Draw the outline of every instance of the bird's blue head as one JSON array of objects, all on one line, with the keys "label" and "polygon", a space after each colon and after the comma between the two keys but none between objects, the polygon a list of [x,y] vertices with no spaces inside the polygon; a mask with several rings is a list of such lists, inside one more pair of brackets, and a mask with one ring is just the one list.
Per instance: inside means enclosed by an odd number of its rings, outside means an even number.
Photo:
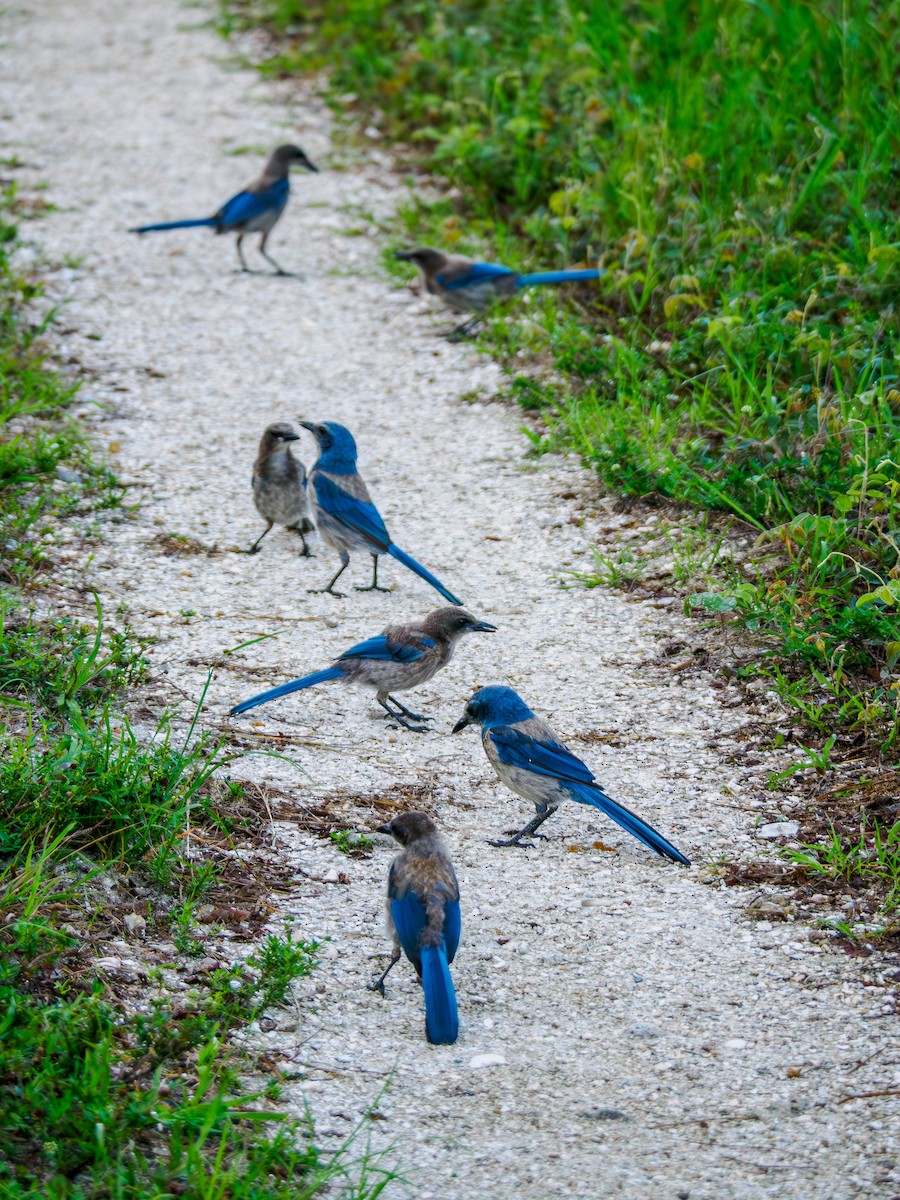
[{"label": "bird's blue head", "polygon": [[339,474],[344,473],[348,474],[356,472],[357,448],[353,435],[343,426],[331,421],[318,424],[301,420],[301,425],[313,434],[317,441],[319,450],[318,465],[327,471]]},{"label": "bird's blue head", "polygon": [[535,715],[514,690],[508,687],[495,685],[479,689],[468,701],[462,719],[454,726],[453,733],[458,732],[470,724],[479,724],[485,727],[513,724],[530,718]]}]

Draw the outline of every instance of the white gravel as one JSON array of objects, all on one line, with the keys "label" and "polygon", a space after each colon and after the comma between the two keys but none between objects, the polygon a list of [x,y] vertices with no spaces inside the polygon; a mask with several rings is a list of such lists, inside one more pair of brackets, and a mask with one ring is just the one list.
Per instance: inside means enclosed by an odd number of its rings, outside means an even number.
[{"label": "white gravel", "polygon": [[[324,687],[252,714],[242,729],[281,731],[319,744],[286,747],[299,768],[258,755],[238,770],[312,802],[342,790],[351,799],[423,782],[453,851],[462,888],[464,928],[455,974],[463,1026],[457,1046],[431,1049],[424,1041],[420,993],[408,966],[395,969],[384,1002],[364,989],[386,944],[380,917],[389,846],[358,862],[282,823],[274,832],[285,856],[319,879],[345,871],[350,884],[303,881],[282,905],[302,933],[326,939],[320,968],[297,989],[301,1015],[280,1014],[279,1029],[259,1035],[286,1071],[285,1104],[312,1107],[324,1146],[337,1144],[391,1076],[370,1130],[376,1148],[389,1144],[420,1200],[544,1200],[549,1197],[865,1198],[900,1194],[896,1097],[842,1098],[897,1086],[890,1053],[895,1030],[877,968],[829,951],[799,926],[747,920],[746,893],[702,882],[704,862],[755,847],[753,778],[723,760],[742,711],[724,709],[704,676],[681,677],[652,665],[660,634],[685,634],[677,616],[609,592],[562,591],[552,580],[558,570],[585,563],[595,518],[582,525],[572,492],[591,483],[574,460],[528,461],[514,412],[459,399],[495,387],[498,372],[474,351],[435,339],[444,322],[378,276],[376,237],[341,235],[347,204],[382,213],[404,193],[382,153],[364,157],[353,171],[294,176],[294,197],[271,242],[277,259],[304,272],[298,280],[235,275],[233,241],[198,230],[136,239],[124,231],[134,222],[207,214],[256,172],[265,151],[293,139],[328,168],[328,119],[318,100],[235,67],[200,10],[165,0],[30,0],[4,13],[1,91],[7,150],[25,162],[24,182],[46,181],[56,211],[29,229],[54,263],[53,295],[72,294],[66,344],[94,375],[82,406],[139,506],[130,521],[110,525],[91,562],[71,561],[70,570],[157,639],[153,657],[168,686],[197,697],[208,662],[259,634],[278,634],[220,662],[206,718],[215,727],[235,700],[319,664],[354,641],[440,603],[427,587],[394,563],[383,568],[394,594],[309,595],[337,566],[317,540],[317,559],[300,560],[295,538],[275,530],[258,556],[166,556],[152,538],[169,531],[223,547],[246,546],[261,532],[248,482],[260,432],[273,419],[339,419],[357,433],[364,473],[395,538],[502,632],[465,643],[448,670],[411,698],[438,719],[430,737],[388,731],[364,695]],[[493,851],[484,840],[530,815],[492,779],[475,732],[448,734],[475,684],[510,682],[582,752],[608,787],[695,859],[689,872],[660,861],[596,813],[570,805],[546,826],[552,839],[529,853]],[[355,561],[352,581],[364,583],[369,564]]]}]

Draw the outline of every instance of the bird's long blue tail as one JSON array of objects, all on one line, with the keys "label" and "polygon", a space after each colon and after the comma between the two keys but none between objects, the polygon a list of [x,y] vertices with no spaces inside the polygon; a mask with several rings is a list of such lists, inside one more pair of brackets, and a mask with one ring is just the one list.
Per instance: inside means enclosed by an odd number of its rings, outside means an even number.
[{"label": "bird's long blue tail", "polygon": [[128,231],[139,234],[157,231],[164,231],[183,228],[200,227],[216,227],[219,223],[218,218],[212,218],[194,219],[152,224],[133,228]]},{"label": "bird's long blue tail", "polygon": [[459,1030],[458,1015],[455,993],[449,969],[445,945],[441,943],[438,947],[427,946],[421,948],[421,972],[426,1014],[426,1030],[428,1041],[433,1044],[453,1044],[457,1039]]},{"label": "bird's long blue tail", "polygon": [[515,284],[520,288],[529,286],[593,280],[598,279],[607,272],[594,269],[581,269],[579,270],[567,270],[552,272],[526,274],[518,276]]},{"label": "bird's long blue tail", "polygon": [[338,678],[343,675],[343,671],[338,667],[332,667],[286,683],[255,696],[231,708],[229,715],[237,715],[270,701],[303,689]]},{"label": "bird's long blue tail", "polygon": [[605,795],[599,788],[586,785],[570,785],[568,789],[575,800],[595,806],[644,844],[666,858],[685,865],[690,865],[690,861],[650,825],[622,805]]},{"label": "bird's long blue tail", "polygon": [[451,605],[460,606],[463,602],[457,598],[428,571],[409,555],[394,544],[389,544],[386,551],[398,561],[407,567],[427,582],[445,598]]}]

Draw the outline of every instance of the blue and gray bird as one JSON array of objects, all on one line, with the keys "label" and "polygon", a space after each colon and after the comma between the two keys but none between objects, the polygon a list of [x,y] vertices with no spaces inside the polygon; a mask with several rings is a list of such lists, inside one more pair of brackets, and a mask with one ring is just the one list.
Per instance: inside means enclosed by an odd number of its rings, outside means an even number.
[{"label": "blue and gray bird", "polygon": [[313,172],[318,171],[301,148],[287,143],[273,151],[260,177],[246,188],[229,199],[212,217],[151,224],[133,228],[129,231],[139,234],[185,228],[206,227],[213,229],[216,234],[237,233],[236,247],[242,270],[250,273],[242,251],[243,236],[250,233],[261,233],[260,254],[276,269],[275,274],[285,276],[289,274],[266,252],[268,236],[285,209],[290,192],[289,175],[290,167],[295,164]]},{"label": "blue and gray bird", "polygon": [[268,524],[247,552],[257,553],[262,540],[276,523],[298,534],[302,538],[304,556],[310,556],[305,534],[315,529],[311,520],[305,467],[292,454],[289,444],[300,437],[289,424],[281,422],[269,425],[263,433],[251,480],[255,508]]},{"label": "blue and gray bird", "polygon": [[381,634],[350,648],[329,668],[283,684],[234,706],[229,715],[236,715],[294,692],[333,680],[358,684],[375,689],[377,702],[391,718],[411,731],[425,732],[427,727],[414,725],[410,721],[426,721],[432,719],[410,711],[390,693],[415,688],[430,679],[450,661],[459,638],[469,632],[496,632],[496,627],[473,616],[458,606],[437,609],[418,623],[390,627]]},{"label": "blue and gray bird", "polygon": [[466,705],[463,716],[453,729],[454,734],[471,724],[480,724],[485,752],[501,781],[517,794],[534,803],[537,815],[509,839],[492,841],[493,846],[528,846],[520,839],[532,836],[543,822],[567,799],[597,807],[641,842],[661,855],[681,864],[690,865],[687,858],[647,823],[603,792],[588,767],[560,742],[549,724],[535,715],[514,690],[500,685],[478,689]]},{"label": "blue and gray bird", "polygon": [[477,261],[461,256],[452,256],[431,247],[420,247],[407,251],[399,251],[394,255],[398,259],[412,262],[419,268],[428,292],[439,297],[452,308],[461,312],[475,313],[476,317],[458,328],[456,334],[465,333],[475,325],[486,310],[498,300],[508,298],[524,288],[543,285],[596,280],[606,272],[595,269],[582,269],[526,274],[520,274],[503,265]]},{"label": "blue and gray bird", "polygon": [[357,470],[357,449],[353,437],[345,427],[332,421],[322,424],[300,421],[301,425],[312,433],[318,442],[319,456],[309,475],[309,485],[317,529],[325,542],[339,553],[342,565],[322,592],[342,596],[334,590],[334,585],[349,563],[351,551],[367,551],[373,558],[373,581],[368,587],[357,587],[359,591],[391,591],[378,585],[378,556],[388,554],[407,567],[437,590],[451,604],[456,606],[462,603],[426,569],[392,542],[382,518],[372,501],[364,481]]},{"label": "blue and gray bird", "polygon": [[423,812],[408,812],[395,817],[377,831],[392,835],[404,848],[391,863],[388,885],[387,922],[394,946],[390,963],[381,976],[367,987],[384,995],[384,979],[404,952],[415,968],[423,988],[428,1042],[435,1044],[452,1044],[457,1040],[459,1027],[456,997],[449,969],[458,948],[461,926],[458,882],[448,852],[433,820]]}]

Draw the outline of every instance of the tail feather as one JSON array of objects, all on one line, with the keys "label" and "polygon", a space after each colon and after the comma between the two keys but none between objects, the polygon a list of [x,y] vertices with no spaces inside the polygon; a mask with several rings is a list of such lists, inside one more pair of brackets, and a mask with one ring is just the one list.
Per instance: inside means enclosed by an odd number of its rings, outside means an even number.
[{"label": "tail feather", "polygon": [[452,1044],[457,1040],[459,1028],[456,998],[447,960],[446,949],[443,943],[435,948],[430,946],[421,948],[421,973],[426,1013],[426,1030],[428,1041],[433,1044]]},{"label": "tail feather", "polygon": [[278,686],[238,704],[230,709],[229,715],[237,715],[253,708],[297,691],[341,677],[344,673],[339,667],[332,667]]},{"label": "tail feather", "polygon": [[219,223],[218,218],[193,219],[153,224],[131,228],[129,232],[140,234],[151,232],[196,227],[216,227]]},{"label": "tail feather", "polygon": [[414,572],[434,588],[451,604],[459,607],[463,602],[457,598],[428,571],[409,555],[394,544],[388,544],[387,553]]},{"label": "tail feather", "polygon": [[597,786],[585,785],[570,786],[569,789],[574,799],[598,808],[641,842],[662,856],[685,865],[690,865],[690,860],[679,851],[651,826],[627,808],[605,795]]},{"label": "tail feather", "polygon": [[606,274],[605,271],[594,269],[581,269],[519,275],[516,282],[518,287],[538,286],[549,284],[595,280]]}]

